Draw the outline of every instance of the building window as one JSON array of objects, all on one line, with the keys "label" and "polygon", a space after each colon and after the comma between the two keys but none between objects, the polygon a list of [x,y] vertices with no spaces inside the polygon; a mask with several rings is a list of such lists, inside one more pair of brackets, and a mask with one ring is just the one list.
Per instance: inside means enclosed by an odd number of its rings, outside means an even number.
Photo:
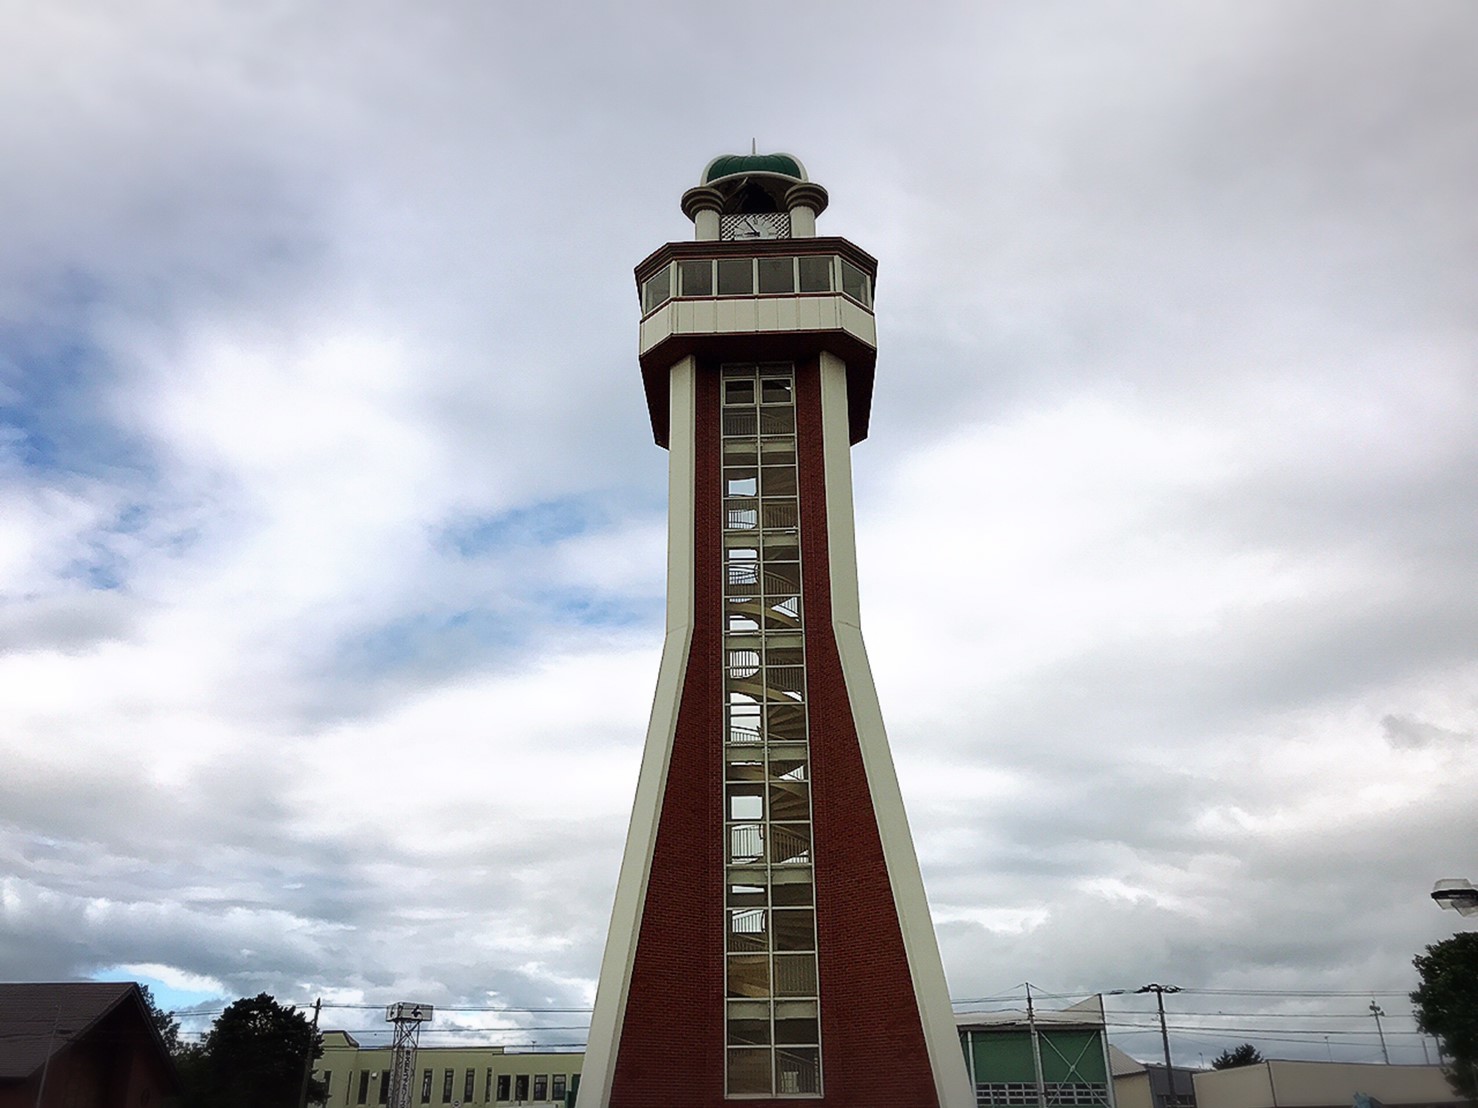
[{"label": "building window", "polygon": [[[981,1082],[976,1084],[977,1102],[982,1108],[1038,1108],[1043,1101],[1034,1082]],[[1052,1105],[1072,1105],[1105,1107],[1108,1103],[1107,1085],[1088,1082],[1047,1082],[1044,1086],[1047,1102]]]},{"label": "building window", "polygon": [[529,1075],[516,1075],[514,1082],[514,1099],[520,1101],[529,1100]]},{"label": "building window", "polygon": [[729,259],[717,260],[717,290],[719,296],[754,295],[754,281],[753,260],[749,258]]},{"label": "building window", "polygon": [[381,1071],[378,1094],[378,1104],[384,1104],[388,1103],[388,1097],[390,1082],[390,1070]]},{"label": "building window", "polygon": [[[813,897],[806,668],[802,602],[794,367],[787,364],[723,365],[722,433],[724,518],[725,780],[724,807],[727,901],[722,922],[726,955],[726,1093],[732,1096],[816,1096],[821,1090],[817,948]],[[793,288],[797,259],[788,258],[781,269],[760,270],[761,291]],[[813,267],[810,282],[823,280]],[[830,283],[830,258],[823,279]]]},{"label": "building window", "polygon": [[475,1078],[475,1073],[474,1069],[468,1068],[465,1073],[463,1100],[464,1104],[472,1101],[474,1096]]},{"label": "building window", "polygon": [[757,258],[758,290],[761,295],[791,294],[795,291],[795,258]]},{"label": "building window", "polygon": [[430,1103],[432,1090],[433,1070],[427,1069],[423,1071],[422,1079],[421,1098],[421,1103]]},{"label": "building window", "polygon": [[536,1101],[542,1101],[547,1099],[548,1081],[547,1075],[536,1075],[533,1080],[533,1090],[532,1099]]},{"label": "building window", "polygon": [[829,255],[805,255],[787,257],[683,259],[653,274],[642,282],[640,298],[643,314],[648,314],[673,298],[704,298],[714,296],[767,296],[838,292],[838,271],[840,275],[840,291],[865,307],[871,308],[871,280],[865,270],[843,258]]},{"label": "building window", "polygon": [[357,1095],[357,1104],[364,1105],[368,1102],[368,1090],[370,1075],[369,1071],[360,1071]]},{"label": "building window", "polygon": [[320,1079],[324,1087],[325,1101],[331,1091],[331,1081],[332,1075],[331,1071],[323,1071],[321,1075]]},{"label": "building window", "polygon": [[664,267],[661,271],[646,280],[643,285],[643,310],[644,314],[652,311],[671,298],[671,267]]},{"label": "building window", "polygon": [[832,292],[832,258],[828,256],[802,256],[797,259],[798,290],[803,293]]},{"label": "building window", "polygon": [[504,1102],[508,1101],[511,1095],[510,1091],[511,1079],[507,1074],[497,1075],[496,1084],[496,1097],[497,1101]]},{"label": "building window", "polygon": [[713,262],[708,258],[698,260],[683,260],[678,263],[679,279],[679,295],[683,297],[704,297],[713,295]]},{"label": "building window", "polygon": [[443,1076],[442,1103],[446,1104],[452,1101],[454,1077],[454,1071],[448,1067],[444,1072]]},{"label": "building window", "polygon": [[566,1098],[567,1076],[562,1074],[557,1074],[552,1076],[552,1099],[556,1101],[564,1101]]},{"label": "building window", "polygon": [[867,307],[871,307],[870,291],[868,278],[866,273],[845,259],[841,259],[841,280],[842,290],[845,295]]}]

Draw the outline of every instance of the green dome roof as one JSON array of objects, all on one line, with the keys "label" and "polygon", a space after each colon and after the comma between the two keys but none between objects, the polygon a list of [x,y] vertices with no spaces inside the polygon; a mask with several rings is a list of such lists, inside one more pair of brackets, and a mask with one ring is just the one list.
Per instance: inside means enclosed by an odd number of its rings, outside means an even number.
[{"label": "green dome roof", "polygon": [[804,182],[807,178],[804,170],[797,159],[787,154],[724,155],[714,159],[705,169],[701,183],[705,185],[724,177],[744,173],[766,173],[782,175]]}]

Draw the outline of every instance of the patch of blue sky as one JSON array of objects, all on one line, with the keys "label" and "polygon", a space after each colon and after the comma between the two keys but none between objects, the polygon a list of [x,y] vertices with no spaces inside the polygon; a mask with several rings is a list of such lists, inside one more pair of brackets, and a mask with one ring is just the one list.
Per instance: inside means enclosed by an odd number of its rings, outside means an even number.
[{"label": "patch of blue sky", "polygon": [[362,631],[340,645],[332,666],[340,679],[363,680],[397,674],[448,675],[482,667],[514,664],[535,647],[539,637],[561,629],[617,630],[659,624],[663,616],[661,597],[619,596],[588,590],[547,590],[505,610],[471,609],[454,613],[417,613]]},{"label": "patch of blue sky", "polygon": [[408,669],[454,672],[516,650],[526,637],[528,613],[506,614],[484,609],[471,609],[453,613],[416,613],[359,633],[339,650],[338,668],[361,675]]},{"label": "patch of blue sky", "polygon": [[164,1011],[178,1012],[226,999],[226,995],[214,982],[184,973],[179,974],[175,984],[171,984],[157,977],[121,966],[114,966],[95,971],[90,976],[92,980],[101,982],[134,981],[149,988],[157,1006]]},{"label": "patch of blue sky", "polygon": [[607,513],[589,498],[569,497],[534,504],[491,516],[461,518],[442,527],[436,535],[436,546],[468,559],[528,547],[547,547],[596,529],[607,522]]},{"label": "patch of blue sky", "polygon": [[125,584],[130,566],[129,558],[119,547],[118,538],[132,536],[142,532],[150,522],[151,512],[145,505],[134,503],[124,507],[107,527],[95,530],[82,538],[86,549],[62,569],[62,577],[81,582],[93,589],[106,590],[120,589]]},{"label": "patch of blue sky", "polygon": [[72,322],[39,327],[0,323],[0,436],[13,458],[33,470],[93,476],[125,470],[147,473],[153,468],[147,443],[111,417],[105,397],[116,384],[116,369],[105,353],[88,338],[82,305],[74,305],[68,314]]},{"label": "patch of blue sky", "polygon": [[627,628],[659,623],[665,614],[660,597],[604,594],[589,590],[561,590],[542,593],[538,598],[538,605],[557,622],[591,628]]}]

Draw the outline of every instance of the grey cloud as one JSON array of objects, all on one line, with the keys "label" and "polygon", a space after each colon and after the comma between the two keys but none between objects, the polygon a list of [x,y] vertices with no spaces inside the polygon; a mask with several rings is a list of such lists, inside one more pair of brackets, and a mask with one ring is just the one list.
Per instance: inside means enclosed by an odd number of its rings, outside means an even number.
[{"label": "grey cloud", "polygon": [[138,603],[115,591],[90,590],[65,597],[51,596],[12,600],[0,605],[0,652],[40,649],[75,653],[108,641],[125,640],[132,635],[137,625]]},{"label": "grey cloud", "polygon": [[[665,493],[665,456],[651,444],[635,364],[632,265],[663,239],[689,233],[675,202],[708,156],[748,141],[793,148],[834,195],[823,226],[879,253],[882,343],[873,439],[858,453],[862,509],[917,445],[1106,391],[1204,432],[1238,424],[1281,402],[1324,403],[1328,420],[1270,422],[1276,457],[1236,459],[1217,486],[1134,506],[1145,537],[1202,542],[1210,559],[1263,550],[1306,564],[1357,556],[1368,571],[1358,595],[1290,597],[1175,637],[1125,633],[1058,645],[1055,661],[1006,682],[983,670],[927,707],[889,706],[900,764],[913,755],[1014,772],[1019,789],[1002,800],[908,797],[936,907],[1048,913],[1015,934],[955,920],[939,929],[955,993],[981,996],[1029,978],[1061,989],[1133,986],[1154,978],[1243,987],[1407,988],[1410,955],[1442,925],[1423,891],[1478,835],[1456,799],[1470,782],[1458,723],[1434,725],[1413,689],[1454,689],[1472,653],[1471,408],[1474,81],[1462,46],[1473,17],[1466,5],[1250,5],[944,6],[935,21],[866,3],[842,26],[823,8],[788,13],[796,42],[775,38],[771,24],[671,5],[594,11],[575,33],[560,12],[471,3],[427,9],[145,6],[124,23],[98,8],[82,13],[95,53],[48,106],[46,136],[9,112],[0,142],[34,172],[6,179],[0,194],[28,219],[0,266],[0,313],[80,326],[111,366],[76,388],[124,428],[140,427],[200,335],[284,357],[345,331],[400,338],[407,383],[392,402],[410,445],[430,453],[420,527],[577,493],[608,499],[614,515],[650,511]],[[613,636],[559,621],[540,602],[553,570],[423,556],[394,561],[404,579],[290,613],[246,644],[220,687],[190,691],[190,709],[240,728],[241,750],[171,787],[154,783],[147,750],[68,776],[31,768],[0,783],[11,908],[0,921],[0,968],[9,976],[64,976],[110,965],[161,962],[300,1001],[313,989],[360,988],[371,998],[579,1006],[598,964],[625,820],[572,810],[552,780],[501,777],[498,704],[461,778],[400,793],[394,765],[359,804],[452,815],[466,833],[431,850],[383,832],[303,831],[296,751],[403,713],[406,745],[440,750],[414,710],[421,695]],[[1206,816],[1238,805],[1262,819],[1296,811],[1308,779],[1283,780],[1258,758],[1302,744],[1340,761],[1381,743],[1452,757],[1451,789],[1426,781],[1406,803],[1350,796],[1368,826],[1260,832]],[[252,489],[170,442],[152,443],[157,482],[207,536],[201,548],[150,559],[140,593],[167,612],[222,548],[252,536]],[[53,592],[0,608],[0,644],[78,653],[140,635],[139,601]],[[391,678],[335,666],[338,646],[388,622],[478,609],[521,626],[507,651],[434,630]],[[31,107],[68,42],[61,17],[43,13],[2,94]],[[631,789],[642,722],[633,711],[594,735],[570,727],[546,738],[546,751],[625,749]],[[1306,735],[1290,720],[1377,703],[1347,743]],[[930,611],[910,611],[921,640],[971,666],[971,642]],[[58,716],[5,750],[40,750],[97,721]],[[500,797],[545,788],[549,820],[514,819]],[[642,635],[655,660],[659,597],[624,597],[653,607]],[[69,273],[93,290],[80,310]]]},{"label": "grey cloud", "polygon": [[1381,724],[1386,740],[1394,747],[1399,749],[1418,750],[1460,745],[1470,746],[1475,738],[1473,733],[1444,727],[1413,717],[1394,714],[1389,714],[1381,718]]}]

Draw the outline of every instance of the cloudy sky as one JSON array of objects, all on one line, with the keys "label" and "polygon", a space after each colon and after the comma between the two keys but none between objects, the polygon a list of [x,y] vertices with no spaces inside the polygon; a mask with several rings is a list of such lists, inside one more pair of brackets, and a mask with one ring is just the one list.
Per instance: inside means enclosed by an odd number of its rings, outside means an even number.
[{"label": "cloudy sky", "polygon": [[[0,4],[7,58],[0,78],[0,978],[144,977],[168,1003],[211,1009],[245,993],[330,1002],[327,1026],[373,1028],[372,1006],[406,998],[468,1008],[442,1025],[503,1027],[498,1042],[582,1041],[661,647],[666,456],[651,443],[636,365],[633,265],[661,242],[692,236],[676,202],[712,155],[758,147],[796,152],[833,198],[820,224],[878,256],[881,352],[871,438],[855,450],[865,628],[954,996],[965,1008],[1017,1004],[1022,982],[1062,995],[1164,982],[1202,991],[1171,999],[1182,1060],[1261,1035],[1273,1054],[1378,1058],[1367,1003],[1380,999],[1397,1061],[1421,1059],[1409,1019],[1410,957],[1460,922],[1427,899],[1436,877],[1478,875],[1478,208],[1478,73],[1471,65],[1478,10],[1461,0],[1402,5],[1364,0],[780,4],[141,0]],[[1152,1058],[1143,997],[1112,997],[1124,1047]]]}]

